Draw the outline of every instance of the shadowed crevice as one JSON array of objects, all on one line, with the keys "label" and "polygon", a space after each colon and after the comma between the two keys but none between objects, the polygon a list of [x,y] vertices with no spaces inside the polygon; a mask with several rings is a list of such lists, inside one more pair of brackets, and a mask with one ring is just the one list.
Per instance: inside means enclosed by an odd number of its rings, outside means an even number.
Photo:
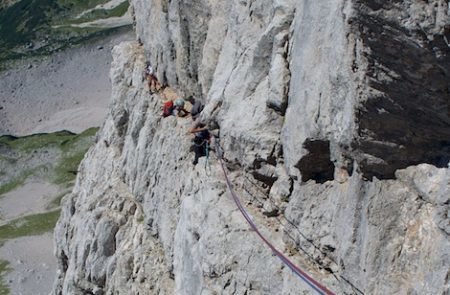
[{"label": "shadowed crevice", "polygon": [[316,181],[318,183],[323,183],[330,180],[334,180],[334,166],[330,159],[330,144],[328,140],[307,139],[303,145],[303,147],[309,151],[309,153],[300,159],[298,163],[294,166],[300,170],[302,177],[302,181],[305,182],[312,180]]}]

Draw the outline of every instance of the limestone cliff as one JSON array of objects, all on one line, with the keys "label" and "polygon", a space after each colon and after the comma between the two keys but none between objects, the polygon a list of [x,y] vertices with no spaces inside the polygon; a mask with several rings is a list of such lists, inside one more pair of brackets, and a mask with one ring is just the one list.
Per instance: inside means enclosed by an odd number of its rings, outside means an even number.
[{"label": "limestone cliff", "polygon": [[193,168],[190,139],[186,134],[191,119],[161,118],[161,97],[149,94],[141,75],[146,61],[150,60],[160,80],[184,95],[194,95],[207,103],[201,118],[219,130],[219,141],[234,187],[263,233],[282,251],[314,277],[338,294],[445,294],[449,292],[450,240],[449,202],[450,190],[449,147],[450,129],[449,80],[450,50],[449,9],[447,1],[303,0],[196,0],[132,0],[137,34],[141,43],[125,43],[114,49],[111,76],[113,87],[111,111],[98,135],[97,143],[82,162],[74,191],[64,202],[64,209],[55,233],[59,271],[54,294],[309,294],[313,291],[282,264],[249,228],[231,200],[214,153],[206,164],[204,158]]}]

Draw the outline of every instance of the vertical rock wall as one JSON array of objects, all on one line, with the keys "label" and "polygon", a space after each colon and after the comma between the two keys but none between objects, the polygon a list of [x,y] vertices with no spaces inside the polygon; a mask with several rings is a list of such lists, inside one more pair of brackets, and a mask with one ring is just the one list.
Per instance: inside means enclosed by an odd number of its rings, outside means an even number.
[{"label": "vertical rock wall", "polygon": [[141,76],[146,58],[150,60],[160,80],[174,88],[182,95],[193,95],[207,103],[201,118],[219,127],[225,161],[235,188],[264,234],[310,274],[339,294],[445,294],[449,287],[450,246],[449,239],[450,227],[448,215],[450,171],[447,166],[449,157],[448,66],[449,57],[448,34],[449,15],[447,1],[357,1],[339,0],[309,1],[277,0],[229,1],[133,0],[137,36],[142,44],[127,43],[115,48],[111,74],[113,86],[111,112],[98,136],[98,142],[83,162],[73,195],[65,201],[63,213],[55,234],[60,268],[54,294],[130,294],[193,294],[308,294],[312,291],[280,263],[250,230],[230,199],[217,161],[212,155],[206,168],[204,157],[194,169],[189,151],[190,140],[186,133],[191,119],[160,118],[161,97],[149,95]]}]

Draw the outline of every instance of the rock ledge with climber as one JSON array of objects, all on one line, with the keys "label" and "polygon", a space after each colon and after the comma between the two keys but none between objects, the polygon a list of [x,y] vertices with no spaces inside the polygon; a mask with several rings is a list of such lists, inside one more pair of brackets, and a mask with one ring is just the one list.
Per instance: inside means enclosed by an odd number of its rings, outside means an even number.
[{"label": "rock ledge with climber", "polygon": [[146,63],[146,67],[144,71],[144,78],[147,82],[148,80],[148,85],[150,94],[156,93],[160,91],[164,88],[158,80],[156,76],[153,68],[149,61]]},{"label": "rock ledge with climber", "polygon": [[170,116],[174,116],[178,118],[184,118],[191,117],[193,124],[188,130],[187,134],[193,134],[192,144],[189,150],[195,153],[193,163],[194,167],[197,164],[200,157],[208,157],[210,148],[214,138],[208,128],[208,126],[200,116],[204,106],[203,102],[199,99],[194,98],[191,94],[186,100],[179,96],[176,91],[167,85],[162,86],[156,77],[154,70],[150,63],[147,61],[144,73],[144,79],[148,82],[149,94],[159,94],[162,100],[162,109],[161,116],[165,118]]}]

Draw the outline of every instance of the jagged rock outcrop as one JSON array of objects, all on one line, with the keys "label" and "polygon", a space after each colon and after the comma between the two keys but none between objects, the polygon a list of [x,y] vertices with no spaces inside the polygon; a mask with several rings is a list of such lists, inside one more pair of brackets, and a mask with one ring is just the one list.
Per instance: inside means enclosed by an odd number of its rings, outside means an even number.
[{"label": "jagged rock outcrop", "polygon": [[450,194],[448,84],[449,80],[448,7],[446,1],[379,1],[357,0],[299,1],[285,0],[225,1],[133,0],[137,34],[143,45],[125,43],[115,49],[111,75],[113,86],[111,112],[98,135],[98,142],[83,161],[73,194],[65,200],[63,212],[55,233],[60,268],[54,294],[307,294],[310,289],[277,260],[245,223],[229,197],[218,163],[212,155],[206,170],[204,159],[192,169],[187,130],[191,119],[160,118],[161,98],[157,95],[149,95],[141,78],[145,60],[149,59],[157,71],[158,78],[176,89],[182,95],[195,95],[207,103],[201,118],[220,129],[219,140],[231,179],[250,213],[268,238],[317,279],[339,294],[444,294],[449,291],[450,244],[448,207]]}]

